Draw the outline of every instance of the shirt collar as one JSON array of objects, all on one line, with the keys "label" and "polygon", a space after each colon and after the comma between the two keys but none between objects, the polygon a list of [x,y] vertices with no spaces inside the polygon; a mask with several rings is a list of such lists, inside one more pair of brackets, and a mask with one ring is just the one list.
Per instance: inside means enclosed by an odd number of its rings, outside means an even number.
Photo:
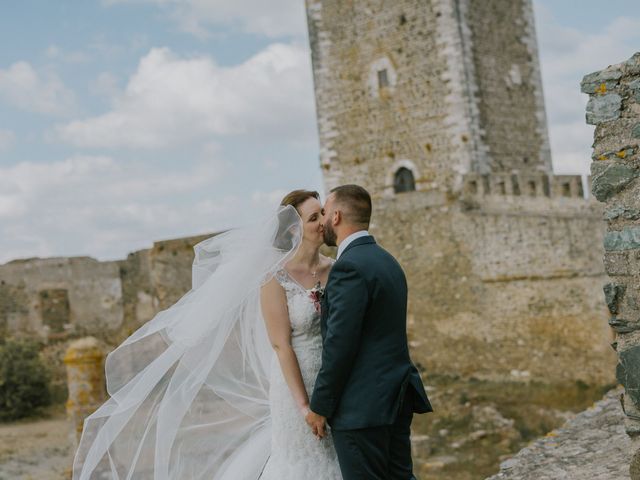
[{"label": "shirt collar", "polygon": [[369,236],[369,232],[366,230],[361,230],[356,232],[355,232],[350,235],[343,240],[338,247],[336,259],[338,259],[350,243],[357,239],[365,236]]}]

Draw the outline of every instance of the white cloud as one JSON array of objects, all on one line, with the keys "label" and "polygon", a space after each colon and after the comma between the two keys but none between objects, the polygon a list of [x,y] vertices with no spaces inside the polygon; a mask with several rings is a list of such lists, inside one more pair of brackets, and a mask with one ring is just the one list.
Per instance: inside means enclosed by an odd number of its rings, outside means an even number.
[{"label": "white cloud", "polygon": [[45,114],[58,115],[68,115],[74,111],[76,104],[76,99],[74,93],[66,87],[57,75],[52,72],[38,72],[27,62],[21,61],[13,64],[4,70],[0,68],[0,100],[24,110]]},{"label": "white cloud", "polygon": [[5,129],[0,129],[0,151],[4,151],[10,148],[10,146],[14,143],[15,139],[15,134],[13,131]]},{"label": "white cloud", "polygon": [[110,72],[101,72],[89,86],[89,90],[92,94],[109,98],[115,98],[119,94],[118,83],[118,78]]},{"label": "white cloud", "polygon": [[209,57],[179,58],[167,48],[155,48],[142,58],[136,72],[130,79],[125,89],[115,100],[111,111],[99,116],[70,122],[56,127],[57,135],[64,141],[74,146],[112,148],[123,147],[152,149],[173,146],[208,138],[214,135],[273,136],[294,140],[315,139],[315,124],[311,70],[308,50],[301,46],[275,43],[238,66],[220,67]]},{"label": "white cloud", "polygon": [[77,63],[84,63],[89,61],[90,59],[89,55],[84,52],[80,51],[68,51],[62,49],[56,45],[51,45],[46,49],[45,54],[49,59],[54,60],[58,60],[63,62],[72,64]]},{"label": "white cloud", "polygon": [[37,256],[88,254],[104,258],[120,258],[133,249],[149,247],[153,239],[207,232],[232,223],[237,213],[233,204],[224,204],[225,199],[215,202],[208,200],[222,175],[220,162],[214,160],[179,166],[168,171],[164,169],[150,169],[148,165],[132,162],[123,163],[106,156],[78,156],[51,163],[22,162],[8,167],[0,167],[0,236],[3,240],[0,262],[23,256]]},{"label": "white cloud", "polygon": [[306,34],[306,24],[304,4],[302,0],[198,0],[103,0],[103,4],[110,5],[128,3],[149,3],[154,4],[165,11],[178,25],[181,29],[200,37],[209,36],[211,27],[234,28],[246,33],[259,34],[273,38],[283,36],[300,36]]},{"label": "white cloud", "polygon": [[288,192],[282,189],[277,189],[268,192],[260,191],[256,191],[252,193],[251,198],[254,205],[268,205],[269,207],[276,208],[280,203],[284,197]]},{"label": "white cloud", "polygon": [[596,32],[586,30],[582,31],[559,24],[550,11],[538,2],[534,2],[544,88],[554,168],[557,173],[578,174],[588,174],[591,161],[591,146],[593,142],[593,127],[585,123],[585,109],[588,97],[580,92],[580,82],[584,75],[605,68],[609,65],[625,61],[635,52],[640,41],[640,18],[627,17],[614,19],[600,31]]}]

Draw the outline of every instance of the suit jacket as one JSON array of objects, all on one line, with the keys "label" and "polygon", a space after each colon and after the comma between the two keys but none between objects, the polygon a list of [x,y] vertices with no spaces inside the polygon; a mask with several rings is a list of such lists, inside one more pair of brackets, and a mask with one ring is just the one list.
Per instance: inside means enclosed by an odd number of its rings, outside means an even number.
[{"label": "suit jacket", "polygon": [[326,417],[334,430],[348,430],[393,424],[408,389],[413,389],[412,401],[415,414],[433,411],[419,375],[409,356],[406,329],[407,305],[407,285],[404,273],[395,258],[377,244],[371,235],[355,239],[344,251],[331,270],[322,301],[322,316],[321,321],[323,344],[322,362],[310,403],[311,410]]}]

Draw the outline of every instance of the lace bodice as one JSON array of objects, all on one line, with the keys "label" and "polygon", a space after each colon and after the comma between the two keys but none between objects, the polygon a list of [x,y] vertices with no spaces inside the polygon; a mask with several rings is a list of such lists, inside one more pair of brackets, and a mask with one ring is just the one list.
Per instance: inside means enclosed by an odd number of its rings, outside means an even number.
[{"label": "lace bodice", "polygon": [[292,329],[292,344],[295,348],[302,343],[309,342],[316,342],[321,341],[320,313],[317,309],[311,296],[312,289],[306,289],[288,274],[287,270],[282,269],[276,273],[276,279],[285,290],[286,294],[289,317]]}]

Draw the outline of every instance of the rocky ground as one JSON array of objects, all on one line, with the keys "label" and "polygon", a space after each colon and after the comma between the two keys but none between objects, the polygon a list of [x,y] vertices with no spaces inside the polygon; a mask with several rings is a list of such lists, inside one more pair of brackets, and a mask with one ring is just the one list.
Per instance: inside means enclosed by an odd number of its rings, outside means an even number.
[{"label": "rocky ground", "polygon": [[502,462],[499,473],[487,480],[622,480],[630,478],[628,470],[631,458],[630,451],[630,441],[624,430],[623,415],[619,401],[620,390],[614,390],[606,395],[604,399],[566,423],[562,428],[553,431],[521,451],[514,457]]},{"label": "rocky ground", "polygon": [[559,385],[542,384],[517,378],[512,381],[497,381],[430,376],[426,380],[435,412],[431,414],[414,416],[413,433],[415,472],[424,480],[481,480],[498,473],[500,464],[512,457],[529,444],[549,432],[560,427],[577,414],[590,407],[612,387],[592,387],[579,382],[569,382]]},{"label": "rocky ground", "polygon": [[[596,399],[602,398],[602,390],[577,383],[563,386],[552,386],[519,382],[495,382],[442,377],[428,379],[430,394],[436,413],[416,416],[414,423],[414,456],[417,473],[422,480],[481,480],[497,473],[501,462],[503,469],[493,480],[600,479],[624,479],[626,473],[608,470],[608,465],[622,465],[627,439],[622,426],[620,409],[614,394],[609,394],[606,399],[580,415],[574,414],[591,406]],[[63,405],[50,409],[38,418],[0,425],[0,480],[61,480],[70,478],[72,452]],[[555,429],[552,434],[540,440],[535,439]],[[532,445],[516,455],[527,443]],[[590,463],[590,469],[579,469]],[[567,420],[572,418],[565,426],[559,429]]]},{"label": "rocky ground", "polygon": [[72,458],[72,450],[69,439],[69,428],[63,406],[57,406],[50,409],[40,418],[10,423],[0,424],[0,480],[58,480],[70,478],[70,469]]}]

